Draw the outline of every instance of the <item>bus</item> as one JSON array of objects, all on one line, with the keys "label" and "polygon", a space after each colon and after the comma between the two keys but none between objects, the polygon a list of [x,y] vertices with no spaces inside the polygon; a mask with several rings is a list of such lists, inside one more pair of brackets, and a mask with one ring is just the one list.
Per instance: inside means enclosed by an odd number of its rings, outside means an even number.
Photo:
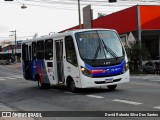
[{"label": "bus", "polygon": [[52,35],[43,36],[41,37],[28,40],[22,42],[22,57],[23,75],[26,80],[38,81],[38,88],[48,88],[52,85],[64,85],[68,87],[72,92],[76,92],[78,88],[86,88],[106,86],[110,89],[115,89],[118,84],[122,83],[129,82],[129,72],[128,61],[126,53],[119,36],[115,30],[105,29],[84,29],[80,30],[75,30],[69,31],[62,33],[56,33]]},{"label": "bus", "polygon": [[12,63],[11,62],[12,57],[12,53],[0,52],[0,64],[5,65]]}]

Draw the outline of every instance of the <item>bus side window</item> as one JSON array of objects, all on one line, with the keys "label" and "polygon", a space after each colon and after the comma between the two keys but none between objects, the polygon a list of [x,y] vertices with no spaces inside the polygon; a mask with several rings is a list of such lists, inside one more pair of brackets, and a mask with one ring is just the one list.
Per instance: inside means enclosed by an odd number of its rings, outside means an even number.
[{"label": "bus side window", "polygon": [[77,60],[75,48],[73,41],[73,38],[70,36],[66,36],[65,39],[65,43],[66,55],[66,59],[67,61],[75,66],[77,66],[78,65]]},{"label": "bus side window", "polygon": [[45,42],[45,60],[53,60],[53,40],[51,39],[47,40]]},{"label": "bus side window", "polygon": [[[25,54],[25,44],[22,44],[22,60],[25,61],[25,55],[27,55]],[[12,57],[13,57],[13,56]],[[13,58],[12,58],[13,59]]]},{"label": "bus side window", "polygon": [[37,59],[41,60],[44,59],[44,41],[38,41],[37,44],[37,48],[36,46],[37,50]]},{"label": "bus side window", "polygon": [[33,42],[32,45],[32,59],[35,60],[36,60],[36,55],[37,57],[36,50],[36,42]]}]

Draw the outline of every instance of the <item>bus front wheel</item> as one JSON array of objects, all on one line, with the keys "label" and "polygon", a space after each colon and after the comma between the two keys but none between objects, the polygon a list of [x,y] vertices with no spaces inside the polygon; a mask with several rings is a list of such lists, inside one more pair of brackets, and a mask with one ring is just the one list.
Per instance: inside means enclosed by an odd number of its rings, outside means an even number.
[{"label": "bus front wheel", "polygon": [[78,91],[78,87],[77,89],[75,83],[73,80],[71,80],[68,85],[69,89],[74,93]]},{"label": "bus front wheel", "polygon": [[108,88],[108,89],[112,90],[116,89],[117,85],[111,85],[107,86]]}]

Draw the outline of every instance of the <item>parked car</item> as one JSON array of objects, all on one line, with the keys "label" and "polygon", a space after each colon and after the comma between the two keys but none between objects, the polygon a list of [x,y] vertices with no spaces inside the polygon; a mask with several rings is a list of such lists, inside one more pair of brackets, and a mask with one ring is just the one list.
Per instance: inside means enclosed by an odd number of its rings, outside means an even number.
[{"label": "parked car", "polygon": [[145,63],[143,66],[143,71],[147,72],[145,73],[154,74],[160,74],[160,62],[155,61],[157,62],[150,62],[152,61]]}]

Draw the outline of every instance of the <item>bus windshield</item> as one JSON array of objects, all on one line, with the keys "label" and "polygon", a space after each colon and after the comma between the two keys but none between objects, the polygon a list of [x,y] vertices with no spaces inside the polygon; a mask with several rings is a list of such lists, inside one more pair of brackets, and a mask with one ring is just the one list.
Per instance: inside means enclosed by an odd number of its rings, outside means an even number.
[{"label": "bus windshield", "polygon": [[118,37],[116,32],[107,30],[95,30],[93,31],[79,32],[75,34],[76,39],[80,55],[82,59],[96,60],[97,59],[111,59],[113,58],[118,59],[118,58],[123,56],[123,49],[120,41]]}]

